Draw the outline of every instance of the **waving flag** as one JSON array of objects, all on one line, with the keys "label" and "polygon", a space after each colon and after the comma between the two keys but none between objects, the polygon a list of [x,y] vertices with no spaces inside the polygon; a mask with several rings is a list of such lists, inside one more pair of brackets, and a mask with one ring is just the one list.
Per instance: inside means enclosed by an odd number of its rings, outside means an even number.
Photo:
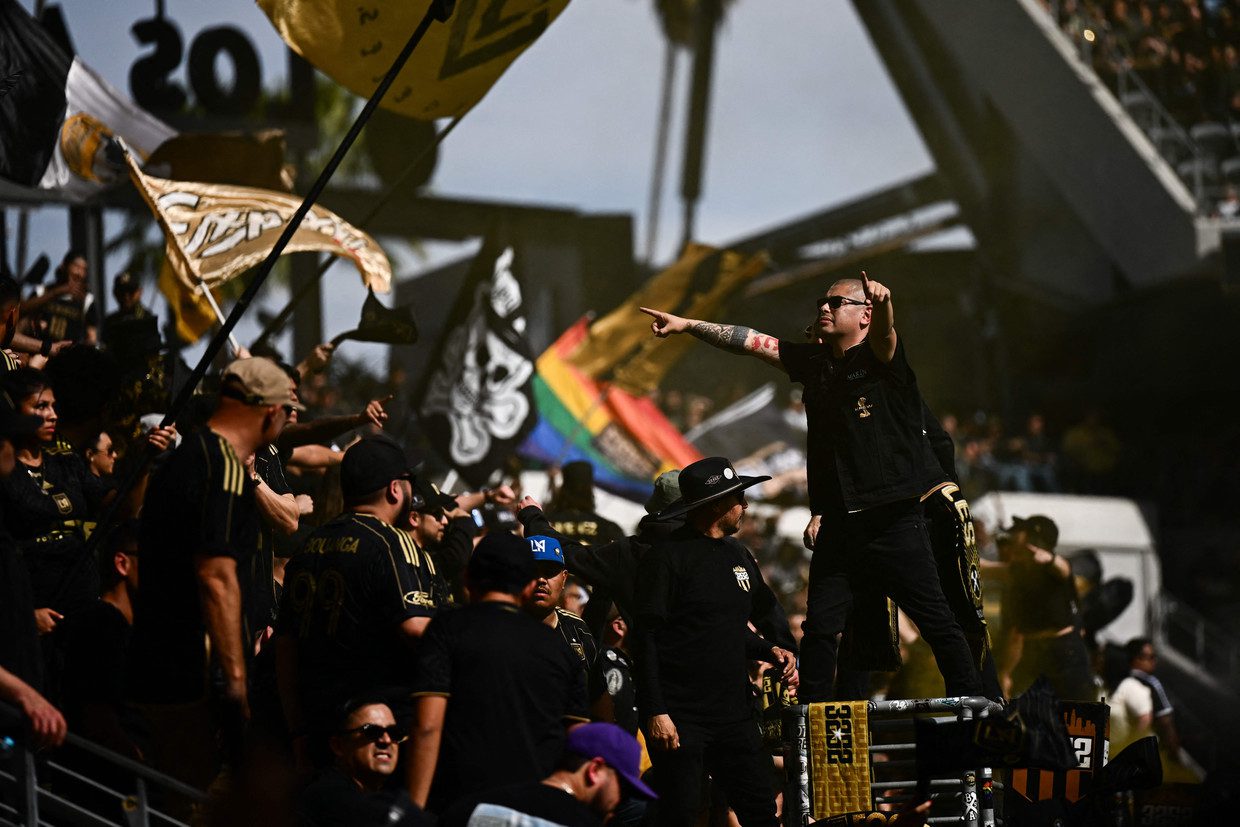
[{"label": "waving flag", "polygon": [[[453,16],[445,23],[432,25],[381,105],[404,116],[427,120],[461,115],[477,104],[502,74],[547,28],[568,5],[568,0],[458,0]],[[369,97],[427,10],[430,0],[360,0],[356,3],[333,0],[257,0],[287,44],[317,68],[358,95]]]},{"label": "waving flag", "polygon": [[0,86],[6,90],[0,100],[0,177],[21,186],[51,190],[70,201],[84,201],[127,175],[124,158],[116,139],[121,137],[143,160],[176,131],[137,106],[78,59],[65,53],[16,0],[0,0]]},{"label": "waving flag", "polygon": [[653,307],[687,317],[709,319],[738,291],[766,268],[765,254],[749,256],[696,243],[689,243],[678,261],[652,278],[620,306],[590,326],[589,335],[572,357],[573,363],[593,379],[610,381],[637,396],[655,390],[672,365],[682,357],[692,345],[692,338],[683,336],[660,340],[650,335],[649,317],[640,312],[639,306]]},{"label": "waving flag", "polygon": [[[189,291],[221,285],[264,260],[301,202],[299,197],[258,188],[173,181],[145,175],[127,154],[131,178],[164,229],[169,263],[182,286]],[[317,206],[308,213],[284,251],[288,253],[309,251],[324,252],[350,259],[360,271],[364,285],[378,292],[390,291],[391,271],[388,259],[373,239],[330,211]]]},{"label": "waving flag", "polygon": [[589,460],[595,467],[595,483],[613,493],[642,503],[649,497],[651,483],[659,473],[689,464],[702,456],[676,429],[647,396],[634,396],[617,386],[602,386],[573,365],[572,356],[588,338],[585,319],[573,325],[539,357],[533,388],[538,411],[538,421],[520,451],[523,456],[549,464],[560,465],[573,460]]},{"label": "waving flag", "polygon": [[525,310],[516,249],[494,237],[484,244],[463,284],[419,394],[418,413],[430,441],[470,485],[483,486],[521,442],[535,422],[531,383],[535,367],[525,337]]}]

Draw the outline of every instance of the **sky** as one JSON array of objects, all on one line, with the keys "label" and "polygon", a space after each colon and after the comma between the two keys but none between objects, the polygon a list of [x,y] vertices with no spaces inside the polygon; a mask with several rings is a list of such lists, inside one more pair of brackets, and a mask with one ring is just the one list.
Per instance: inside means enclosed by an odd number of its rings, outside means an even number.
[{"label": "sky", "polygon": [[[930,171],[932,162],[851,4],[842,0],[736,0],[718,37],[703,196],[697,217],[698,241],[721,244]],[[466,118],[444,144],[430,190],[441,195],[555,204],[593,212],[627,212],[636,220],[635,254],[643,255],[664,46],[651,0],[575,0]],[[135,21],[153,14],[154,0],[63,0],[61,5],[80,58],[127,94],[130,65],[147,51],[128,31]],[[264,87],[282,86],[285,63],[283,42],[252,0],[165,0],[166,13],[180,28],[186,48],[203,29],[226,24],[242,29],[260,53]],[[679,188],[683,122],[691,67],[688,54],[679,57],[674,121],[655,262],[670,261],[681,236]],[[364,293],[350,266],[337,266],[326,279],[344,285],[325,308],[325,335],[354,326]],[[470,245],[429,244],[419,251],[388,244],[398,282],[472,250]],[[67,243],[67,214],[60,208],[43,208],[32,214],[32,251],[58,260]],[[285,291],[274,284],[260,293],[259,306],[282,306]],[[348,344],[349,353],[369,363],[381,359],[379,347]],[[242,341],[251,340],[259,328],[250,319],[237,328]],[[162,300],[151,285],[145,294],[159,313]],[[188,87],[184,62],[171,78]],[[108,281],[125,261],[109,261]],[[35,0],[20,0],[28,10]]]}]

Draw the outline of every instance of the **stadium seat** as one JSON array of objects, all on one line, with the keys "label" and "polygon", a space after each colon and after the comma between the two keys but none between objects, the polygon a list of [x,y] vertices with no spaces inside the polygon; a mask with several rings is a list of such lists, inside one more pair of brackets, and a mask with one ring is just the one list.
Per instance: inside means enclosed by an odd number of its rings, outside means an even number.
[{"label": "stadium seat", "polygon": [[1203,152],[1219,160],[1236,154],[1236,143],[1229,128],[1223,124],[1215,122],[1204,122],[1193,125],[1189,130],[1189,134],[1193,141],[1201,148]]},{"label": "stadium seat", "polygon": [[1196,190],[1199,178],[1202,187],[1213,187],[1219,183],[1219,169],[1217,161],[1210,157],[1200,156],[1185,160],[1176,166],[1176,171],[1198,198],[1204,197],[1205,192]]},{"label": "stadium seat", "polygon": [[1120,99],[1120,103],[1132,118],[1144,129],[1148,130],[1154,125],[1155,117],[1155,103],[1143,93],[1137,91],[1125,93]]},{"label": "stadium seat", "polygon": [[1240,157],[1233,157],[1223,161],[1220,167],[1220,172],[1222,177],[1227,183],[1240,185]]},{"label": "stadium seat", "polygon": [[1184,131],[1177,127],[1155,127],[1149,131],[1149,137],[1160,153],[1170,164],[1174,166],[1192,157],[1192,150],[1186,140]]}]

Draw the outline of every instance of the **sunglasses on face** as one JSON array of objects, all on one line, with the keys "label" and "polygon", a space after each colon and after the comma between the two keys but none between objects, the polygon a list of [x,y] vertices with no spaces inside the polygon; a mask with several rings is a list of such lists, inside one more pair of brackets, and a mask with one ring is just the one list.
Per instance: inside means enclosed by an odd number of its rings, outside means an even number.
[{"label": "sunglasses on face", "polygon": [[820,310],[824,305],[833,310],[837,310],[844,305],[850,305],[865,306],[866,302],[862,300],[857,300],[837,295],[827,296],[818,299],[816,305]]},{"label": "sunglasses on face", "polygon": [[398,725],[381,726],[377,724],[369,723],[344,731],[344,734],[358,734],[362,740],[368,743],[380,743],[385,733],[393,744],[401,744],[408,738]]}]

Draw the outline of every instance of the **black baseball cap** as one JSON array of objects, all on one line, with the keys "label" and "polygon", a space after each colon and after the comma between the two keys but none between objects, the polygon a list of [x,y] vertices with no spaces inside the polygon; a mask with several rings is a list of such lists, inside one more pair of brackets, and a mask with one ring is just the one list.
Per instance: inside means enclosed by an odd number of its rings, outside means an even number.
[{"label": "black baseball cap", "polygon": [[466,574],[471,583],[483,583],[502,590],[519,591],[537,577],[536,566],[527,541],[509,532],[493,532],[487,534],[478,544],[468,562]]},{"label": "black baseball cap", "polygon": [[1050,518],[1044,515],[1034,515],[1027,518],[1013,517],[1011,526],[1005,531],[1009,535],[1018,531],[1025,531],[1028,542],[1036,547],[1052,551],[1056,548],[1059,537],[1059,531],[1055,522]]},{"label": "black baseball cap", "polygon": [[421,463],[411,462],[400,445],[388,438],[378,436],[363,438],[346,450],[340,468],[340,481],[343,498],[347,501],[358,500],[385,487],[393,480],[402,479],[414,480]]},{"label": "black baseball cap", "polygon": [[419,476],[414,482],[414,492],[421,498],[422,504],[415,506],[416,510],[428,513],[436,513],[440,510],[449,511],[453,510],[457,505],[455,498],[441,491],[431,482],[423,476]]}]

